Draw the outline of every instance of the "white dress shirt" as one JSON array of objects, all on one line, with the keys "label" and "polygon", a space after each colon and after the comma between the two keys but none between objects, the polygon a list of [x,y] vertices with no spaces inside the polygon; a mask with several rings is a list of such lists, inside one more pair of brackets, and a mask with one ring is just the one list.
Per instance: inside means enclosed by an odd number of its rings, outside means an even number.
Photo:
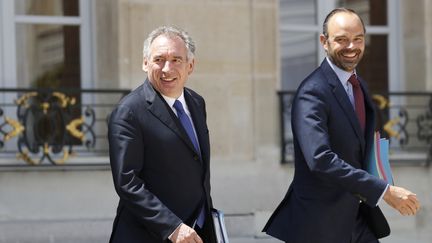
[{"label": "white dress shirt", "polygon": [[352,72],[348,72],[344,70],[341,69],[332,63],[327,57],[326,59],[330,66],[335,72],[340,81],[344,88],[350,100],[350,101],[354,108],[355,110],[355,104],[353,90],[352,84],[348,81],[352,74],[356,74],[355,70]]},{"label": "white dress shirt", "polygon": [[197,135],[197,134],[193,120],[191,117],[191,114],[189,110],[186,102],[184,96],[184,92],[182,92],[182,93],[177,99],[166,96],[162,94],[161,94],[164,99],[175,114],[178,116],[177,112],[173,105],[175,104],[173,103],[177,100],[181,103],[186,114],[189,118],[190,122],[191,122],[195,138],[198,144],[198,148],[200,149],[199,141]]}]

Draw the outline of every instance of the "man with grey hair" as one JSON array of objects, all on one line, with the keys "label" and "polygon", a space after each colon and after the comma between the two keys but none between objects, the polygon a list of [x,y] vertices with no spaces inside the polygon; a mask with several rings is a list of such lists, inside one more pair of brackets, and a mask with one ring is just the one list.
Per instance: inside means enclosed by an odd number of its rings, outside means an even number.
[{"label": "man with grey hair", "polygon": [[145,82],[121,100],[110,116],[108,133],[111,165],[115,189],[120,198],[110,243],[177,242],[215,243],[212,218],[210,212],[212,205],[210,193],[210,174],[209,167],[210,153],[209,134],[206,122],[206,112],[204,99],[194,91],[185,87],[188,77],[194,70],[194,59],[195,45],[190,36],[181,29],[163,26],[152,31],[144,42],[143,55],[143,70],[148,73]]}]

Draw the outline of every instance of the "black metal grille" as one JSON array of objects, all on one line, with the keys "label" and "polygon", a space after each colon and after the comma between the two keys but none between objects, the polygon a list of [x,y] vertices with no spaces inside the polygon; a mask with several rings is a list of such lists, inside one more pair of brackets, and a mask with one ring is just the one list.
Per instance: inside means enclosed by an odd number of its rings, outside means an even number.
[{"label": "black metal grille", "polygon": [[[418,162],[427,166],[431,164],[432,158],[432,93],[424,92],[392,92],[384,94],[377,94],[373,95],[373,100],[375,104],[377,121],[376,128],[383,136],[390,139],[390,156],[391,162],[396,162],[411,163]],[[278,91],[280,107],[281,133],[281,163],[287,163],[292,162],[294,153],[293,148],[293,141],[291,127],[291,107],[295,92],[293,91]]]},{"label": "black metal grille", "polygon": [[[3,89],[0,92],[0,166],[15,165],[40,165],[44,164],[59,165],[71,163],[92,164],[92,158],[98,157],[107,157],[108,152],[107,135],[107,119],[112,109],[121,97],[130,91],[128,90],[120,90],[58,89],[54,90],[48,89]],[[102,163],[107,163],[108,159],[104,159]],[[87,158],[83,161],[79,162],[81,158]]]}]

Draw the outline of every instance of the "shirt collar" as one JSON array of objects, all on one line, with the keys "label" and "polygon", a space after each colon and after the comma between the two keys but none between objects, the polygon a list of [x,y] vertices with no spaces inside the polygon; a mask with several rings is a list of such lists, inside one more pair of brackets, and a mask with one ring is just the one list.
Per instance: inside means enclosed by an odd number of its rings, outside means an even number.
[{"label": "shirt collar", "polygon": [[162,94],[161,94],[164,99],[172,110],[177,116],[177,112],[173,106],[175,101],[178,100],[180,101],[183,107],[183,108],[188,116],[190,116],[191,115],[186,102],[185,100],[184,93],[183,91],[180,96],[176,99],[171,97],[166,96]]},{"label": "shirt collar", "polygon": [[164,99],[170,107],[173,107],[175,101],[178,100],[182,103],[182,104],[184,108],[186,104],[184,96],[184,92],[182,92],[180,96],[176,99],[176,98],[169,97],[162,94],[161,94]]},{"label": "shirt collar", "polygon": [[355,70],[352,72],[348,72],[344,70],[341,69],[332,63],[330,59],[327,56],[326,59],[330,66],[335,72],[340,81],[344,87],[348,86],[348,79],[352,76],[350,75],[355,74],[356,76],[356,72]]}]

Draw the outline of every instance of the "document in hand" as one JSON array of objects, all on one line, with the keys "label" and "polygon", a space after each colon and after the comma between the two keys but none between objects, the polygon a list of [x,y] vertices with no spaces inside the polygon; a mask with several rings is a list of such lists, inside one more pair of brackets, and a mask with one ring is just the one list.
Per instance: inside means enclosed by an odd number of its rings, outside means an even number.
[{"label": "document in hand", "polygon": [[374,137],[374,141],[370,156],[368,162],[367,160],[366,169],[369,173],[378,177],[384,180],[389,184],[394,185],[392,173],[389,161],[389,143],[388,139],[381,138],[379,132],[375,132]]},{"label": "document in hand", "polygon": [[217,243],[229,243],[229,240],[227,234],[224,218],[224,215],[222,211],[216,209],[212,209],[212,214],[214,225],[214,230],[216,235]]}]

